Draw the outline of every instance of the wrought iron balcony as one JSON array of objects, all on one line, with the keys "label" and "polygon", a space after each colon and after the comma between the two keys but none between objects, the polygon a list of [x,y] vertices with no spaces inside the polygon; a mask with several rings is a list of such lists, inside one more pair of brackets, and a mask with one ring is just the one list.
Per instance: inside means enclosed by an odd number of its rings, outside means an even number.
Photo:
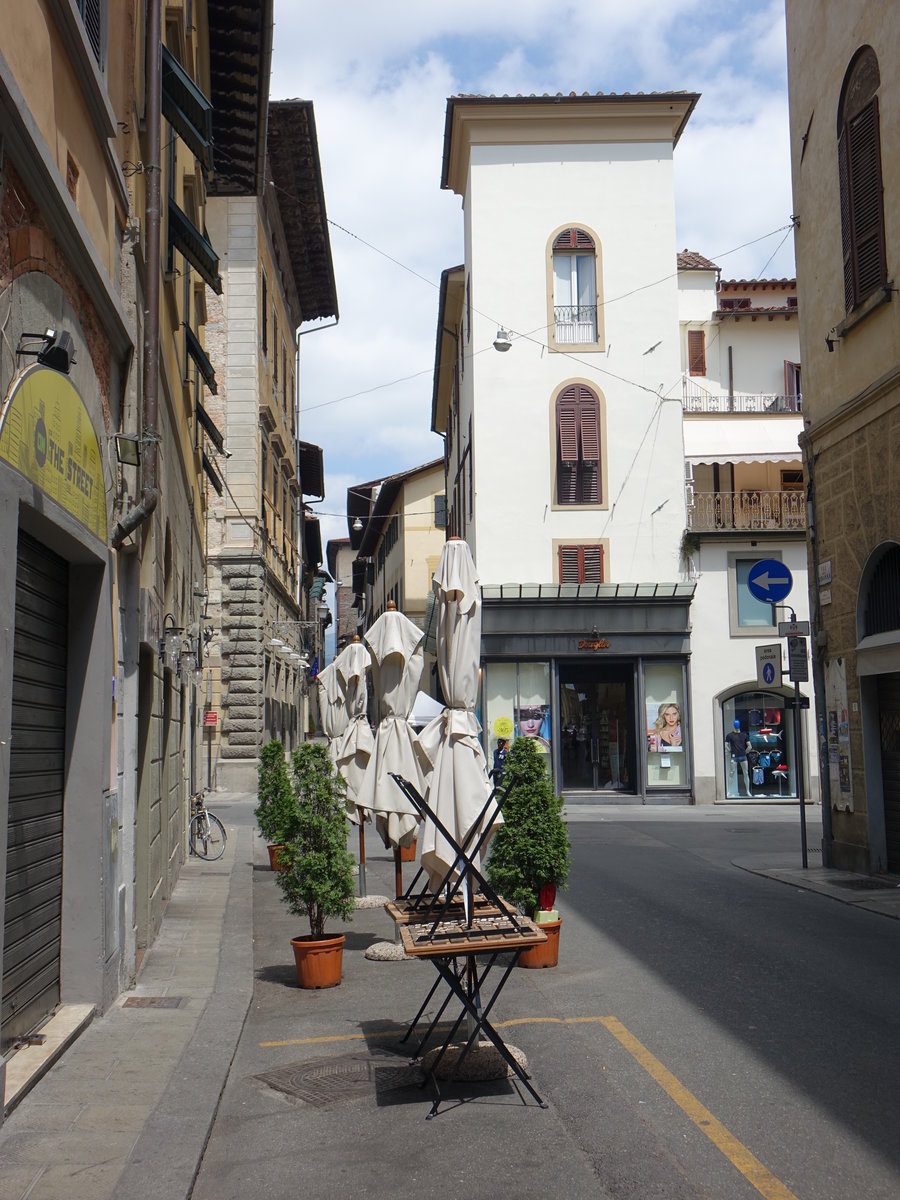
[{"label": "wrought iron balcony", "polygon": [[597,305],[579,305],[577,306],[558,306],[554,307],[555,337],[557,345],[566,344],[581,344],[597,342]]},{"label": "wrought iron balcony", "polygon": [[762,491],[750,490],[737,492],[694,492],[688,503],[688,527],[689,531],[706,532],[721,530],[803,530],[807,526],[806,499],[803,490]]},{"label": "wrought iron balcony", "polygon": [[802,395],[798,393],[790,395],[736,392],[729,396],[728,394],[716,395],[703,388],[688,378],[683,378],[683,408],[686,413],[766,413],[771,414],[788,413],[797,414],[802,412]]}]

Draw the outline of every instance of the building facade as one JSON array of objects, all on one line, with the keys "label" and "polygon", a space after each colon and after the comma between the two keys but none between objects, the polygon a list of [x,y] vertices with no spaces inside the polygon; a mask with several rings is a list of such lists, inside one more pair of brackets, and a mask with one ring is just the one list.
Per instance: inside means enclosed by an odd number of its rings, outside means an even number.
[{"label": "building facade", "polygon": [[[470,542],[483,587],[482,721],[488,753],[502,735],[534,736],[548,755],[556,785],[568,795],[673,804],[738,798],[730,787],[722,721],[728,716],[760,731],[786,697],[786,687],[770,705],[749,697],[755,680],[754,640],[770,632],[772,609],[751,638],[729,622],[729,582],[743,551],[760,559],[773,548],[740,513],[736,529],[695,529],[706,509],[686,474],[692,460],[720,505],[735,489],[750,511],[768,477],[770,459],[796,468],[798,415],[772,429],[769,412],[760,409],[757,433],[765,426],[773,448],[738,486],[750,453],[736,454],[735,412],[702,413],[701,394],[734,396],[739,385],[762,407],[764,394],[785,396],[784,383],[771,384],[756,352],[744,352],[745,325],[726,326],[730,356],[715,350],[732,309],[764,281],[721,283],[713,263],[699,283],[689,271],[676,272],[672,161],[678,138],[698,99],[689,93],[638,96],[460,97],[448,101],[442,184],[463,198],[464,263],[443,273],[439,307],[431,428],[444,436],[448,528]],[[699,354],[699,334],[711,340],[701,374],[689,372],[689,344]],[[709,436],[703,448],[689,432],[693,403]],[[767,356],[784,371],[779,327]],[[713,632],[696,642],[698,607]],[[788,531],[801,565],[803,529]],[[700,538],[705,541],[702,571],[693,559]],[[789,288],[774,289],[786,310]]]},{"label": "building facade", "polygon": [[900,311],[893,298],[900,251],[900,212],[893,183],[900,183],[900,20],[893,5],[866,1],[820,18],[821,6],[808,0],[787,4],[788,76],[798,284],[803,301],[800,319],[804,380],[805,458],[816,520],[810,524],[810,600],[816,638],[816,687],[821,727],[825,860],[849,870],[900,872],[900,497],[892,473],[900,432]]},{"label": "building facade", "polygon": [[275,737],[293,750],[309,730],[309,670],[322,652],[322,581],[315,578],[323,558],[318,519],[303,510],[302,496],[324,498],[322,449],[300,440],[298,423],[299,331],[301,323],[338,314],[313,107],[308,101],[280,101],[269,104],[267,157],[270,186],[254,197],[221,195],[210,202],[210,236],[224,251],[222,299],[209,295],[209,354],[220,386],[211,405],[228,453],[217,460],[222,495],[211,495],[209,514],[209,617],[218,633],[209,650],[208,707],[216,722],[208,727],[208,773],[213,784],[230,790],[254,790],[260,746]]}]

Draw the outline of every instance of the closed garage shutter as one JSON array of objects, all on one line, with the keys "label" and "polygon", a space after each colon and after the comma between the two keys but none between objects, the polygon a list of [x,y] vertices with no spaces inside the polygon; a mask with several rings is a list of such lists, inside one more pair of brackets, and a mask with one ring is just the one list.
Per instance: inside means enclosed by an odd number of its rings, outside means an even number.
[{"label": "closed garage shutter", "polygon": [[68,568],[65,561],[20,530],[17,562],[6,888],[5,897],[2,988],[2,1014],[0,1018],[4,1046],[34,1029],[58,1004],[62,883],[62,856],[68,606]]},{"label": "closed garage shutter", "polygon": [[888,871],[900,872],[900,673],[878,675],[878,696],[881,742],[884,811],[886,834]]}]

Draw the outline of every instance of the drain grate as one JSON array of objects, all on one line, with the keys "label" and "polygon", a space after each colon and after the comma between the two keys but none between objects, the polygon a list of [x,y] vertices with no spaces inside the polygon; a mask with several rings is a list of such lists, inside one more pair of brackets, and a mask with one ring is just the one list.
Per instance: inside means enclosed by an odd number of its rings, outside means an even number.
[{"label": "drain grate", "polygon": [[382,1058],[360,1055],[349,1055],[331,1059],[318,1059],[295,1063],[256,1075],[255,1078],[276,1090],[296,1097],[319,1108],[329,1108],[333,1106],[421,1085],[424,1078],[419,1067],[391,1057]]},{"label": "drain grate", "polygon": [[838,880],[833,881],[834,886],[850,890],[867,891],[896,891],[900,885],[886,882],[876,879],[862,878],[860,879]]},{"label": "drain grate", "polygon": [[134,996],[126,999],[123,1003],[123,1007],[165,1009],[174,1009],[180,1007],[183,1001],[183,997],[171,996]]}]

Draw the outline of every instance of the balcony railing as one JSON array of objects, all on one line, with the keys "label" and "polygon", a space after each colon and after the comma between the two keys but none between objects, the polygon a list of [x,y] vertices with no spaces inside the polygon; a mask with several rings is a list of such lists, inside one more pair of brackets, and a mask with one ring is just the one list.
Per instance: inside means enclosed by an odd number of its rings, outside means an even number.
[{"label": "balcony railing", "polygon": [[694,492],[688,503],[688,529],[694,531],[737,530],[799,530],[807,528],[805,492],[798,490],[770,491],[749,490],[738,492]]},{"label": "balcony railing", "polygon": [[597,336],[596,329],[597,305],[579,305],[577,306],[558,306],[554,307],[555,337],[557,345],[566,344],[582,344],[596,342]]},{"label": "balcony railing", "polygon": [[731,395],[715,395],[685,377],[683,381],[683,406],[686,413],[798,413],[802,411],[802,394],[786,395],[736,392]]}]

